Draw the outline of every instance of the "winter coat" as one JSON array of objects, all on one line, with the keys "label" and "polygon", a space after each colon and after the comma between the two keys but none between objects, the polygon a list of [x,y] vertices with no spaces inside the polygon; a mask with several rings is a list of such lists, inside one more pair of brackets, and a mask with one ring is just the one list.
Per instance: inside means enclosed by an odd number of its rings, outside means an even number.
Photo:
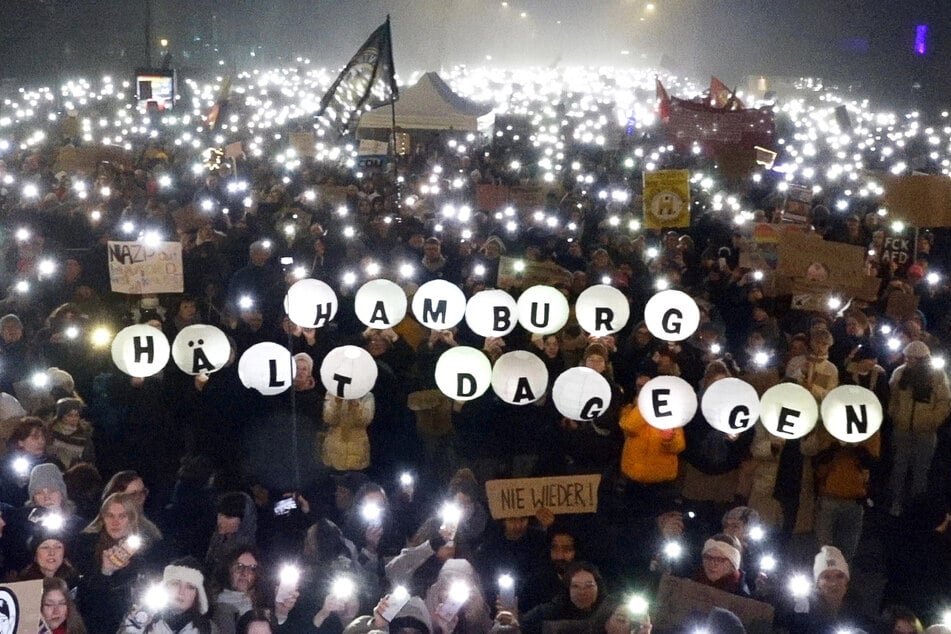
[{"label": "winter coat", "polygon": [[[930,381],[930,389],[926,386],[908,386],[903,389],[899,386],[902,377],[909,367],[904,364],[895,369],[889,382],[891,392],[888,407],[888,413],[896,430],[922,433],[934,433],[945,421],[951,411],[951,390],[946,376],[942,370],[933,370],[929,373]],[[921,393],[916,394],[919,388]]]},{"label": "winter coat", "polygon": [[620,416],[620,426],[624,433],[625,437],[621,460],[621,469],[625,476],[636,482],[648,484],[672,481],[678,476],[678,454],[685,450],[686,445],[684,433],[680,428],[673,430],[673,437],[669,440],[664,440],[662,431],[649,425],[640,412],[638,406],[630,404],[624,407]]},{"label": "winter coat", "polygon": [[370,444],[367,428],[373,419],[375,411],[375,401],[372,392],[359,399],[345,400],[329,394],[324,402],[324,420],[328,430],[323,442],[321,457],[325,465],[338,471],[359,470],[366,469],[370,464]]},{"label": "winter coat", "polygon": [[[775,490],[781,455],[785,443],[784,439],[772,437],[762,425],[756,425],[751,451],[753,459],[756,463],[753,474],[753,482],[748,505],[758,511],[766,524],[773,526],[782,525],[782,508],[773,495]],[[815,431],[802,439],[800,446],[800,450],[804,457],[800,487],[800,505],[795,529],[795,533],[810,532],[814,522],[815,490],[812,463],[809,459],[817,453],[818,448]],[[774,447],[772,440],[778,441],[778,448]]]},{"label": "winter coat", "polygon": [[255,545],[257,534],[257,510],[254,502],[249,495],[242,493],[245,501],[244,515],[241,519],[237,532],[229,535],[223,535],[215,532],[211,537],[205,559],[206,569],[215,571],[226,557],[230,547],[235,544]]},{"label": "winter coat", "polygon": [[880,433],[875,434],[862,443],[844,445],[832,437],[823,427],[818,432],[819,453],[815,456],[815,469],[818,495],[844,500],[864,500],[868,495],[868,485],[871,467],[880,455],[881,449]]},{"label": "winter coat", "polygon": [[52,442],[49,448],[49,453],[60,461],[67,469],[74,464],[81,462],[95,463],[95,455],[92,437],[92,425],[84,419],[73,433],[68,433],[56,422],[50,427]]}]

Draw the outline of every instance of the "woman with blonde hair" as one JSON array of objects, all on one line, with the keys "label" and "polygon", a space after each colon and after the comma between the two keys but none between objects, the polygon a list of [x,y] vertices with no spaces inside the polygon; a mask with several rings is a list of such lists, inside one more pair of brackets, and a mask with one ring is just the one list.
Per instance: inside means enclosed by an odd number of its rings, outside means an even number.
[{"label": "woman with blonde hair", "polygon": [[112,632],[117,630],[128,606],[132,603],[133,588],[140,574],[166,559],[162,554],[162,534],[156,526],[142,515],[134,495],[114,492],[103,501],[99,514],[79,535],[76,543],[74,563],[81,576],[76,600],[92,632]]}]

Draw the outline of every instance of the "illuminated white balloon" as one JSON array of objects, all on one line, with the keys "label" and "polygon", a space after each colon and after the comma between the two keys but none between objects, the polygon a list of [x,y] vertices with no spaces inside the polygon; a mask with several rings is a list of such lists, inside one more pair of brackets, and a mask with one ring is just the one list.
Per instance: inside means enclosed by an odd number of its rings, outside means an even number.
[{"label": "illuminated white balloon", "polygon": [[691,336],[699,327],[700,319],[700,311],[695,301],[688,295],[680,291],[671,289],[662,291],[653,295],[646,305],[644,313],[646,325],[651,333],[659,339],[666,341],[682,341]]},{"label": "illuminated white balloon", "polygon": [[503,290],[485,290],[477,293],[470,298],[467,304],[465,312],[465,320],[470,329],[476,334],[482,337],[502,337],[512,332],[517,324],[517,304],[513,297]]},{"label": "illuminated white balloon", "polygon": [[715,381],[705,390],[701,399],[701,412],[710,426],[723,433],[736,435],[753,428],[760,414],[760,399],[754,387],[746,382],[736,378],[729,377]]},{"label": "illuminated white balloon", "polygon": [[320,377],[323,385],[329,393],[344,399],[357,399],[364,396],[374,388],[378,374],[378,368],[374,359],[365,349],[355,346],[347,345],[335,348],[327,354],[320,366]]},{"label": "illuminated white balloon", "polygon": [[499,356],[492,369],[491,383],[493,390],[500,399],[509,404],[522,405],[528,404],[536,401],[544,395],[548,384],[548,371],[543,361],[536,355],[527,351],[512,351]]},{"label": "illuminated white balloon", "polygon": [[638,408],[647,423],[658,429],[668,430],[682,427],[689,423],[697,411],[697,399],[696,394],[688,382],[678,377],[663,375],[649,380],[641,389],[638,395]]},{"label": "illuminated white balloon", "polygon": [[760,401],[760,415],[762,423],[770,433],[778,437],[788,439],[798,439],[806,435],[814,429],[819,415],[818,406],[812,394],[805,388],[798,384],[792,383],[780,383],[767,390],[763,395]]},{"label": "illuminated white balloon", "polygon": [[562,329],[567,322],[570,311],[568,301],[562,292],[552,286],[537,285],[528,288],[520,295],[517,302],[518,316],[519,323],[527,330],[532,333],[545,335],[555,333]]},{"label": "illuminated white balloon", "polygon": [[464,346],[456,346],[442,353],[437,361],[435,369],[435,381],[440,391],[450,398],[460,401],[467,401],[477,398],[486,392],[491,385],[492,373],[491,363],[486,355],[475,348]]},{"label": "illuminated white balloon", "polygon": [[391,328],[399,324],[406,315],[408,304],[405,292],[395,283],[386,279],[373,279],[362,285],[355,294],[354,301],[354,309],[357,317],[366,327],[381,329]]},{"label": "illuminated white balloon", "polygon": [[111,344],[111,354],[113,361],[119,370],[133,377],[142,378],[154,375],[163,369],[170,357],[170,344],[162,331],[144,324],[139,324],[126,327],[117,333]]},{"label": "illuminated white balloon", "polygon": [[231,346],[226,334],[215,326],[201,324],[195,324],[184,328],[177,334],[173,342],[171,351],[174,362],[185,374],[194,375],[212,373],[218,371],[226,365],[231,355]]},{"label": "illuminated white balloon", "polygon": [[457,325],[464,318],[466,307],[466,299],[462,290],[456,285],[444,280],[437,279],[426,283],[419,287],[412,299],[412,311],[419,323],[428,328],[439,330],[449,329]]},{"label": "illuminated white balloon", "polygon": [[625,295],[618,289],[609,285],[602,284],[589,287],[580,294],[575,305],[575,312],[579,325],[591,335],[600,336],[616,333],[625,326],[630,316],[630,305]]},{"label": "illuminated white balloon", "polygon": [[323,281],[307,278],[295,282],[287,291],[284,302],[284,309],[291,321],[302,328],[321,328],[335,317],[338,307],[338,299],[332,288]]},{"label": "illuminated white balloon", "polygon": [[610,385],[606,379],[599,373],[592,369],[584,367],[572,367],[558,375],[552,387],[552,398],[556,408],[563,416],[571,420],[582,421],[594,420],[610,406],[612,397]]},{"label": "illuminated white balloon", "polygon": [[880,430],[883,420],[883,407],[876,395],[869,389],[854,385],[842,385],[828,392],[822,401],[820,408],[823,425],[834,438],[847,443],[859,443],[865,441]]},{"label": "illuminated white balloon", "polygon": [[252,346],[241,355],[238,364],[238,372],[239,378],[244,386],[250,389],[254,389],[266,396],[278,395],[291,387],[296,371],[296,365],[289,350],[283,346],[272,342],[262,342]]}]

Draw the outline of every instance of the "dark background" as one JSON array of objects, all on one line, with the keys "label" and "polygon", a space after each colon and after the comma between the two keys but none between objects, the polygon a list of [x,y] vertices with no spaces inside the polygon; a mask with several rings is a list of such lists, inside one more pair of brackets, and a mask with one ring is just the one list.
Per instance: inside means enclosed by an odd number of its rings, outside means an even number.
[{"label": "dark background", "polygon": [[[102,72],[123,73],[146,63],[145,28],[147,11],[151,10],[151,54],[154,65],[163,57],[159,39],[167,38],[175,67],[190,73],[261,67],[308,57],[314,64],[336,68],[343,64],[388,12],[392,15],[396,65],[401,73],[450,67],[458,63],[509,66],[584,64],[656,66],[702,78],[712,73],[735,85],[751,74],[819,76],[842,87],[855,86],[897,106],[908,103],[937,104],[947,100],[951,91],[951,2],[943,0],[657,0],[652,11],[644,0],[512,0],[507,3],[485,0],[0,0],[0,78],[28,84]],[[913,54],[915,24],[929,24],[929,50],[923,57]]]}]

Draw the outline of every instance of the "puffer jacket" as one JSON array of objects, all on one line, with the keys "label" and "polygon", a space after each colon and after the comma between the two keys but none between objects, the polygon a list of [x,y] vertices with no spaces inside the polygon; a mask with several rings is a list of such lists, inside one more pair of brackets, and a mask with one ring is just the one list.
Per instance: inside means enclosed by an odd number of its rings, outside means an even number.
[{"label": "puffer jacket", "polygon": [[620,426],[625,435],[621,461],[621,469],[625,476],[639,483],[657,483],[675,480],[678,474],[678,454],[684,451],[686,444],[683,428],[674,429],[671,440],[664,440],[662,431],[648,424],[636,405],[630,404],[624,407],[620,416]]},{"label": "puffer jacket", "polygon": [[904,364],[895,369],[889,382],[890,394],[888,413],[896,430],[920,433],[935,433],[951,412],[951,392],[947,377],[942,370],[932,370],[930,374],[931,388],[928,392],[927,400],[916,400],[914,387],[899,388],[900,380],[909,367]]},{"label": "puffer jacket", "polygon": [[340,471],[366,469],[370,463],[370,444],[367,428],[373,420],[375,409],[375,400],[372,392],[359,399],[345,400],[329,394],[325,400],[323,416],[328,431],[323,443],[321,459],[327,467]]}]

